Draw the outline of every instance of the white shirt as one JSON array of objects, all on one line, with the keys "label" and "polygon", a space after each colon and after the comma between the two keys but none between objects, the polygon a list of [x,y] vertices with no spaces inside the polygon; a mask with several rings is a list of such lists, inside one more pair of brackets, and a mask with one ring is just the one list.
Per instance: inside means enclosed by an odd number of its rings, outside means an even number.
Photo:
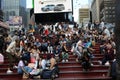
[{"label": "white shirt", "polygon": [[108,37],[110,37],[110,33],[108,29],[105,29],[104,32]]},{"label": "white shirt", "polygon": [[10,43],[6,50],[6,52],[11,53],[15,53],[16,49],[15,51],[16,47],[16,42],[14,41]]},{"label": "white shirt", "polygon": [[75,50],[76,48],[76,51],[78,47],[82,46],[82,41],[80,39],[76,44]]},{"label": "white shirt", "polygon": [[101,26],[102,31],[104,27],[104,22],[101,22],[100,24]]},{"label": "white shirt", "polygon": [[42,59],[41,63],[42,69],[46,69],[46,63],[47,63],[45,59]]},{"label": "white shirt", "polygon": [[24,65],[23,61],[21,59],[18,64],[18,68],[25,66]]}]

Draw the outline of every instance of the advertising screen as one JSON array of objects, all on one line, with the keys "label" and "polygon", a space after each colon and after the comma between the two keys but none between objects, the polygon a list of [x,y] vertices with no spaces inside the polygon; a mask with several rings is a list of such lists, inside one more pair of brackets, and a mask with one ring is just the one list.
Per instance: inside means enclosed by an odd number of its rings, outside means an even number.
[{"label": "advertising screen", "polygon": [[22,24],[22,17],[20,16],[9,16],[9,19],[8,24],[11,25],[15,25],[13,26],[20,25]]},{"label": "advertising screen", "polygon": [[34,13],[53,13],[66,12],[72,12],[72,0],[34,0]]}]

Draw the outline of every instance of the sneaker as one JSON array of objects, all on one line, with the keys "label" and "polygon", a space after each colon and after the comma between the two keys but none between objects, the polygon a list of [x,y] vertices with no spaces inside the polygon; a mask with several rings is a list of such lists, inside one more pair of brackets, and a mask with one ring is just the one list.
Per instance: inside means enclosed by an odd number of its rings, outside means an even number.
[{"label": "sneaker", "polygon": [[91,66],[93,66],[93,63],[91,63]]},{"label": "sneaker", "polygon": [[99,60],[100,61],[98,61],[101,66],[102,62]]},{"label": "sneaker", "polygon": [[62,62],[65,62],[65,60],[62,60]]},{"label": "sneaker", "polygon": [[79,62],[77,58],[76,61],[77,62]]},{"label": "sneaker", "polygon": [[55,77],[56,78],[60,77],[56,74]]},{"label": "sneaker", "polygon": [[17,69],[19,67],[17,66],[13,66],[14,69]]},{"label": "sneaker", "polygon": [[68,59],[65,61],[68,62]]},{"label": "sneaker", "polygon": [[10,74],[14,72],[12,71],[8,68],[7,72],[5,73]]},{"label": "sneaker", "polygon": [[112,61],[115,62],[117,60],[115,59]]},{"label": "sneaker", "polygon": [[107,61],[105,64],[105,66],[110,66],[110,63]]}]

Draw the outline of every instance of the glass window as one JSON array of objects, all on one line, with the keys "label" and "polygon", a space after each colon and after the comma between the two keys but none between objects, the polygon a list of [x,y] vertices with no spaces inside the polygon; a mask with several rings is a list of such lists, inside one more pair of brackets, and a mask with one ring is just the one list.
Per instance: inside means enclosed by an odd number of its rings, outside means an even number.
[{"label": "glass window", "polygon": [[111,9],[111,7],[108,8]]},{"label": "glass window", "polygon": [[115,7],[112,7],[112,9],[115,9]]},{"label": "glass window", "polygon": [[112,16],[113,15],[109,15],[110,19]]},{"label": "glass window", "polygon": [[112,16],[115,17],[115,15]]},{"label": "glass window", "polygon": [[112,13],[115,13],[115,11],[112,11]]},{"label": "glass window", "polygon": [[108,18],[108,15],[106,15],[106,18]]},{"label": "glass window", "polygon": [[108,13],[108,11],[104,12],[107,13]]}]

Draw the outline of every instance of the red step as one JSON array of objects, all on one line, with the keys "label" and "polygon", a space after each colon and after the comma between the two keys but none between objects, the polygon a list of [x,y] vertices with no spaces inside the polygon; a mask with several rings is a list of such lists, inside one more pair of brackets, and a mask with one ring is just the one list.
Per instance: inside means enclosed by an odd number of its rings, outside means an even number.
[{"label": "red step", "polygon": [[[102,60],[104,58],[102,57],[95,57],[91,60],[94,61]],[[77,59],[75,58],[69,58],[68,61],[75,61]]]},{"label": "red step", "polygon": [[22,79],[22,75],[20,75],[17,73],[5,74],[7,73],[0,73],[0,79],[8,78],[6,79],[12,78],[17,80],[18,79]]},{"label": "red step", "polygon": [[102,57],[95,57],[91,60],[95,61],[102,60],[104,58]]},{"label": "red step", "polygon": [[96,57],[103,57],[105,55],[101,54],[92,54]]},{"label": "red step", "polygon": [[[69,62],[64,62],[66,63],[59,62],[58,67],[59,65],[60,70],[60,74],[59,78],[55,79],[56,80],[108,80],[112,77],[108,77],[108,74],[109,66],[105,66],[99,65],[99,64],[98,60],[102,60],[103,56],[104,55],[100,54],[99,47],[101,45],[97,44],[96,44],[95,48],[94,46],[95,52],[93,53],[95,57],[92,61],[93,65],[94,64],[90,69],[88,72],[84,72],[82,67],[81,64],[81,63],[75,61],[76,57],[77,56],[73,55],[72,54],[70,51],[69,58]],[[14,73],[10,74],[6,74],[7,68],[9,67],[8,62],[9,64],[8,59],[5,55],[5,62],[2,64],[0,64],[0,79],[3,78],[1,79],[12,80],[23,80],[21,75],[19,75],[16,73],[17,71],[17,69],[13,69],[11,70],[15,72]],[[39,54],[42,55],[48,55],[46,54]]]},{"label": "red step", "polygon": [[69,55],[69,58],[76,58],[76,56],[74,55]]},{"label": "red step", "polygon": [[80,71],[60,71],[60,73],[59,77],[62,78],[69,78],[67,77],[71,78],[75,78],[75,77],[79,78],[92,77],[103,77],[108,76],[108,70],[103,70],[99,71],[90,71],[86,72]]},{"label": "red step", "polygon": [[[8,60],[4,60],[3,64],[9,64],[9,60],[7,59]],[[14,61],[13,63],[15,63]]]},{"label": "red step", "polygon": [[[0,73],[6,73],[8,69],[9,68],[0,68]],[[11,69],[15,74],[17,71],[17,69]]]},{"label": "red step", "polygon": [[98,46],[94,47],[92,48],[98,50],[101,48]]},{"label": "red step", "polygon": [[[59,66],[60,71],[83,71],[83,67],[81,66]],[[95,65],[91,67],[90,70],[90,71],[99,70],[109,70],[109,66],[103,66],[99,65]]]},{"label": "red step", "polygon": [[111,77],[89,77],[79,78],[75,77],[77,78],[58,78],[54,80],[111,80]]},{"label": "red step", "polygon": [[[58,65],[59,66],[80,66],[80,63],[74,61],[72,62],[66,62],[62,63],[64,62],[59,62]],[[73,65],[73,64],[74,64],[75,65]]]},{"label": "red step", "polygon": [[9,66],[9,64],[0,64],[0,68],[8,68]]},{"label": "red step", "polygon": [[[105,55],[98,53],[100,54],[96,53],[98,54],[94,53],[93,55],[96,57],[103,57]],[[78,56],[74,55],[69,55],[69,58],[76,58]]]},{"label": "red step", "polygon": [[92,52],[95,54],[99,54],[101,52],[98,50],[94,51],[96,52]]}]

